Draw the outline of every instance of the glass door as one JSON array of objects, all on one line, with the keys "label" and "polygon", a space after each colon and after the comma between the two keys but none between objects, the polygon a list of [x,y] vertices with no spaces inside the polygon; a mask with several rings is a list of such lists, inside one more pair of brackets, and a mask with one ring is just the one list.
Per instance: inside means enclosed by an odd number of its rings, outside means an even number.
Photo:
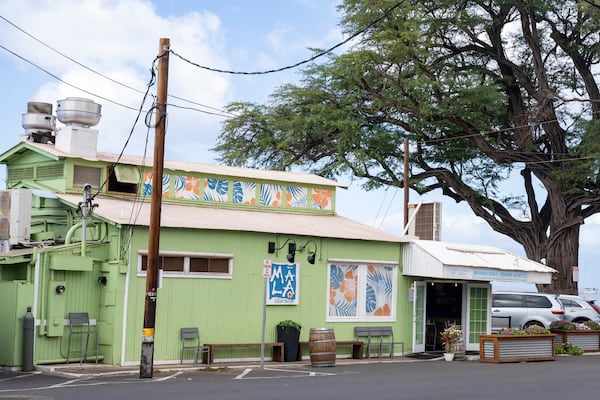
[{"label": "glass door", "polygon": [[425,341],[426,327],[425,323],[426,297],[426,283],[415,281],[414,284],[413,318],[413,352],[425,352]]},{"label": "glass door", "polygon": [[487,284],[473,284],[468,284],[467,293],[467,297],[466,328],[463,332],[466,346],[466,350],[475,351],[479,351],[479,335],[490,333],[490,326],[491,318],[490,314],[491,298],[491,285]]}]

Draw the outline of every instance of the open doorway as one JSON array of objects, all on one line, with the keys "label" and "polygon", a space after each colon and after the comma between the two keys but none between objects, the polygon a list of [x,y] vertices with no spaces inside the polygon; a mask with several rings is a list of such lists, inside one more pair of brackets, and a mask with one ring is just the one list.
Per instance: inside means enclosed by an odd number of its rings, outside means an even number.
[{"label": "open doorway", "polygon": [[426,308],[425,312],[426,330],[425,351],[443,351],[442,345],[439,342],[439,333],[449,326],[462,324],[462,318],[463,286],[461,283],[447,282],[428,282],[426,290]]}]

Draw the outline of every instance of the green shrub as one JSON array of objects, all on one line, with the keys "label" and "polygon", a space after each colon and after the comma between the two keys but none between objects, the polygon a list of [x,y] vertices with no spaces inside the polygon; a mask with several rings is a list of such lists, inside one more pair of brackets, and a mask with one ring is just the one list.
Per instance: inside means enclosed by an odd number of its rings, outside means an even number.
[{"label": "green shrub", "polygon": [[555,349],[557,354],[575,355],[578,356],[583,354],[584,352],[582,349],[568,342],[567,342],[560,344],[556,344],[556,348]]}]

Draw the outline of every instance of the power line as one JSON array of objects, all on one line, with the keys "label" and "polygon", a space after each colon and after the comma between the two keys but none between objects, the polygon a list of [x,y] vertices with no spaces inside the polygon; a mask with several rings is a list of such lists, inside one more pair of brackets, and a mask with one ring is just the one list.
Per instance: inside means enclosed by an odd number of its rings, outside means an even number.
[{"label": "power line", "polygon": [[[114,79],[91,68],[73,58],[61,51],[55,48],[41,40],[6,18],[6,17],[0,15],[0,18],[13,27],[34,40],[49,49],[90,72],[99,76],[116,84],[140,94],[144,94],[144,91],[138,89]],[[232,116],[231,114],[227,114],[224,110],[187,99],[169,94],[170,97],[216,111]],[[203,110],[194,108],[189,109],[200,112],[204,112],[211,115],[219,115],[214,113],[206,112]],[[24,58],[19,56],[19,58],[24,59]],[[13,51],[12,53],[16,55]]]},{"label": "power line", "polygon": [[199,68],[213,72],[237,75],[263,75],[275,73],[295,68],[313,61],[332,52],[336,49],[349,42],[356,37],[362,34],[377,24],[382,20],[387,17],[390,13],[401,5],[404,1],[400,1],[385,11],[384,11],[382,15],[371,22],[365,28],[361,29],[350,36],[346,39],[325,50],[318,53],[307,59],[297,62],[294,64],[275,69],[260,71],[255,71],[251,72],[220,69],[201,65],[186,58],[171,49],[170,51],[173,55],[190,64]]},{"label": "power line", "polygon": [[24,61],[64,84],[81,91],[85,93],[122,107],[128,109],[133,110],[137,109],[118,102],[103,96],[94,93],[79,87],[64,80],[40,66],[35,63],[16,53],[11,50],[0,44],[0,48],[1,48],[10,53],[16,57]]}]

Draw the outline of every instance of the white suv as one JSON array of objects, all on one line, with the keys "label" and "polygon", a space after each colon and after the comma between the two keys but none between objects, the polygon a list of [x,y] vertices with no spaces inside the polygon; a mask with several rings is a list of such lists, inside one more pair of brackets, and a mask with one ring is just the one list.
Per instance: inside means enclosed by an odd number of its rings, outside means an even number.
[{"label": "white suv", "polygon": [[590,320],[600,323],[600,314],[582,297],[574,295],[562,295],[561,293],[558,297],[564,307],[565,313],[565,318],[563,319],[573,322],[584,322]]},{"label": "white suv", "polygon": [[561,302],[557,299],[557,295],[541,293],[517,292],[493,292],[492,297],[492,331],[497,331],[504,328],[515,328],[524,329],[533,325],[541,326],[548,328],[553,321],[560,320],[565,318],[565,311]]}]

